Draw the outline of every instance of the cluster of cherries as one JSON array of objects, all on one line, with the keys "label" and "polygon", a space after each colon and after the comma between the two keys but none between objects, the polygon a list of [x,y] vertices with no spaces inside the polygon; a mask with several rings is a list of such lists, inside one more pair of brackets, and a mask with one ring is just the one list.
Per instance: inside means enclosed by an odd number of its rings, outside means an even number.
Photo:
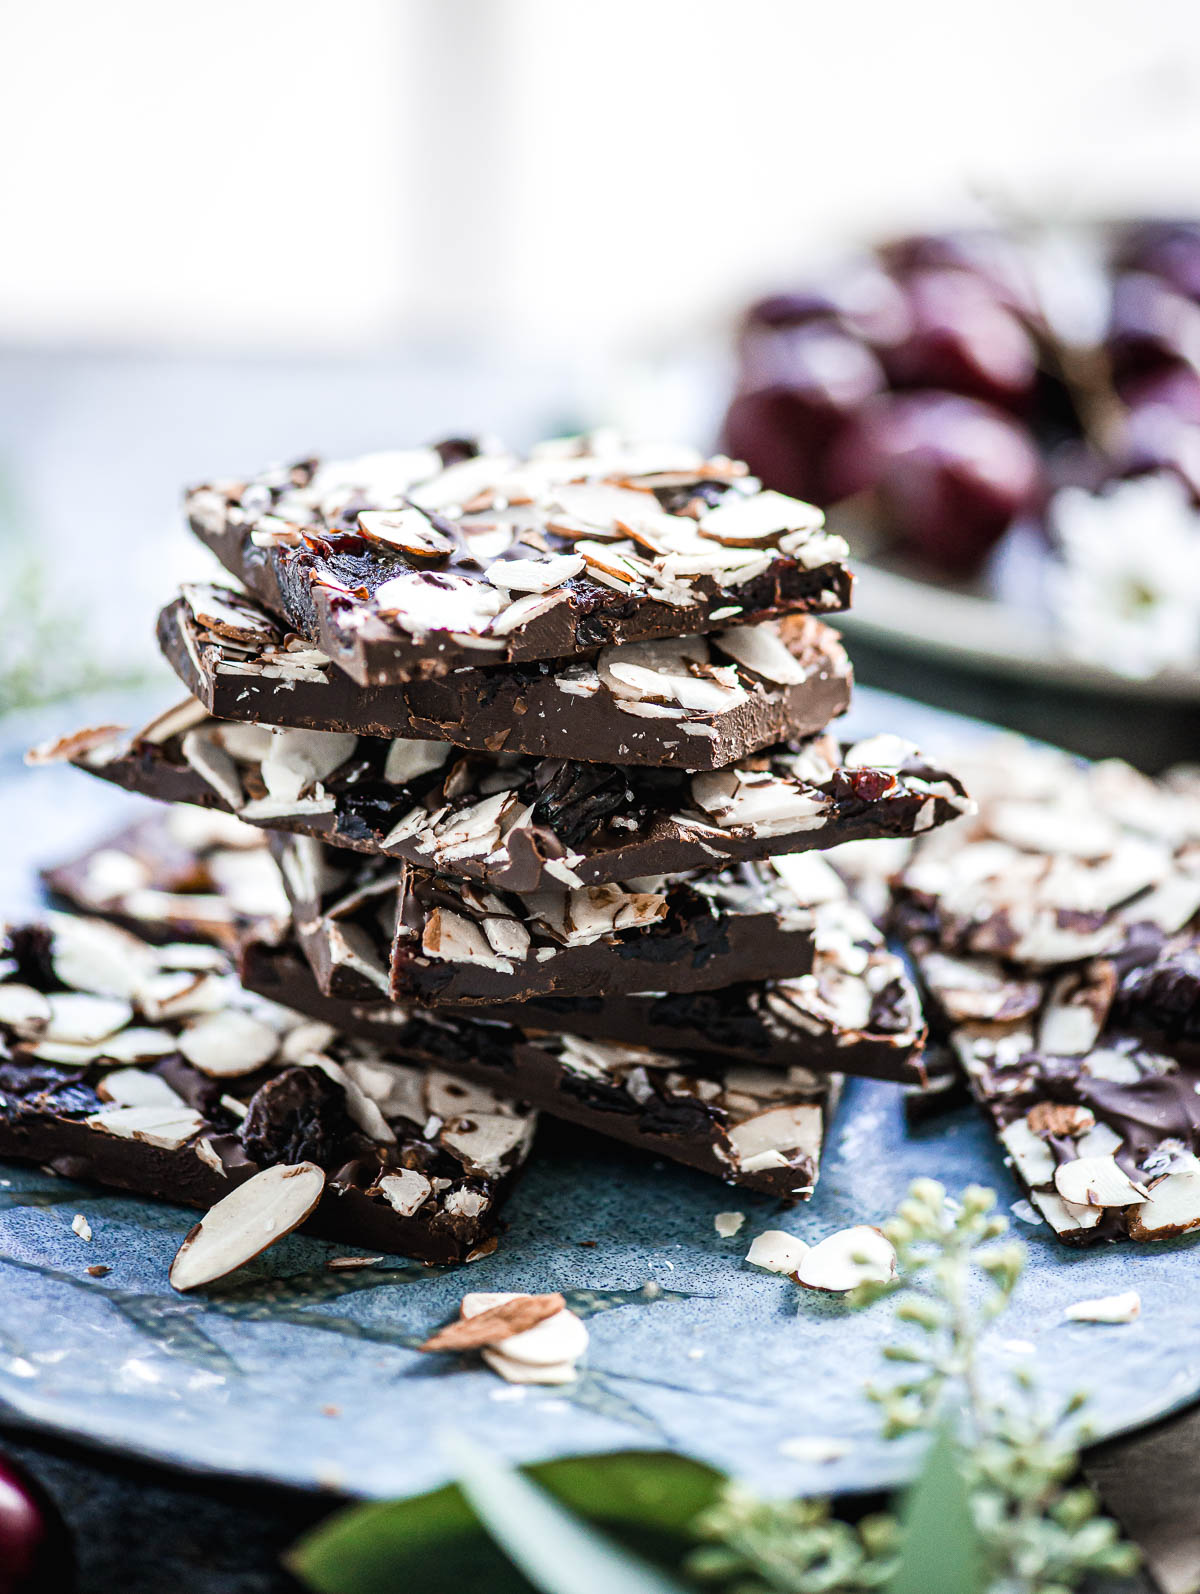
[{"label": "cluster of cherries", "polygon": [[[773,487],[827,507],[857,495],[887,539],[945,576],[969,576],[1014,522],[1039,517],[1050,494],[1065,484],[1097,489],[1109,480],[1161,469],[1179,474],[1200,503],[1200,222],[1152,221],[1128,225],[1100,239],[1085,282],[1040,243],[991,230],[909,238],[886,246],[807,291],[776,295],[752,306],[741,329],[739,383],[725,419],[724,447]],[[1073,327],[1072,298],[1093,300],[1092,325],[1082,335]]]}]

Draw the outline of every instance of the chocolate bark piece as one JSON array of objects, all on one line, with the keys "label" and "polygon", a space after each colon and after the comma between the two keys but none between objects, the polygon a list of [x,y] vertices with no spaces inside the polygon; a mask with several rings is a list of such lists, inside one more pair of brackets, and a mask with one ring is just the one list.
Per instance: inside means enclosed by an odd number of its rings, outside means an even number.
[{"label": "chocolate bark piece", "polygon": [[725,1181],[786,1200],[809,1199],[817,1180],[823,1134],[841,1087],[840,1075],[814,1073],[797,1061],[786,1067],[769,1068],[674,1050],[670,1052],[530,1029],[507,1023],[381,1003],[365,1004],[322,994],[297,947],[250,942],[245,950],[244,978],[256,990],[332,1024],[379,1037],[381,1048],[414,1064],[427,1060],[468,1082],[517,1096],[546,1113],[711,1174]]},{"label": "chocolate bark piece", "polygon": [[953,776],[926,763],[900,738],[875,737],[843,748],[827,735],[767,749],[721,771],[704,773],[619,767],[510,754],[460,753],[444,743],[421,743],[307,730],[278,730],[213,719],[192,699],[132,736],[74,752],[74,765],[130,790],[158,798],[224,808],[250,823],[309,836],[357,851],[404,859],[508,890],[530,893],[552,883],[580,886],[815,849],[859,839],[917,835],[966,811],[970,802]]},{"label": "chocolate bark piece", "polygon": [[418,1001],[428,1006],[485,1005],[550,995],[587,996],[652,989],[679,991],[712,990],[750,977],[789,978],[810,972],[814,954],[815,912],[788,879],[806,877],[813,854],[734,866],[725,870],[573,889],[558,885],[533,894],[497,893],[465,881],[381,859],[360,859],[307,838],[272,836],[271,842],[292,906],[298,935],[322,987],[328,994]]},{"label": "chocolate bark piece", "polygon": [[190,491],[185,504],[191,529],[254,594],[364,687],[450,672],[459,667],[567,658],[607,644],[676,636],[800,612],[833,612],[848,607],[851,583],[844,540],[825,531],[819,509],[761,488],[740,464],[677,446],[630,445],[598,434],[541,445],[527,459],[467,441],[342,461],[305,460],[246,480],[206,484]]},{"label": "chocolate bark piece", "polygon": [[[896,916],[927,993],[931,1022],[958,1054],[973,1092],[989,1114],[1034,1205],[1064,1241],[1168,1238],[1200,1227],[1200,1058],[1194,1017],[1200,944],[1200,790],[1179,776],[1153,781],[1115,762],[1088,768],[1062,755],[1006,742],[967,760],[979,815],[919,844],[899,883]],[[1083,924],[1063,916],[1085,913]]]},{"label": "chocolate bark piece", "polygon": [[[407,739],[446,741],[483,751],[695,770],[717,770],[770,744],[819,732],[848,707],[853,673],[836,631],[804,615],[703,636],[613,645],[584,658],[485,668],[462,667],[447,675],[388,685],[356,685],[311,644],[297,644],[260,609],[224,588],[192,588],[160,613],[158,643],[187,688],[214,715],[221,719]],[[232,639],[233,620],[219,633],[210,627],[217,608],[236,615],[242,634]]]},{"label": "chocolate bark piece", "polygon": [[206,1208],[261,1168],[304,1160],[318,1163],[329,1175],[324,1196],[307,1228],[328,1237],[435,1262],[461,1262],[487,1244],[503,1201],[529,1151],[536,1120],[530,1109],[486,1088],[470,1089],[428,1061],[413,1066],[382,1059],[377,1048],[245,992],[220,952],[198,965],[196,946],[152,946],[103,921],[56,914],[43,923],[0,929],[0,1156],[29,1160],[60,1174]]},{"label": "chocolate bark piece", "polygon": [[43,870],[40,877],[51,891],[84,913],[102,915],[152,940],[196,939],[234,950],[247,933],[276,937],[290,924],[290,907],[262,831],[228,815],[195,807],[173,806],[119,831],[62,864]]},{"label": "chocolate bark piece", "polygon": [[1036,749],[1013,739],[983,751],[966,750],[955,763],[978,805],[977,814],[924,840],[896,883],[894,921],[908,936],[928,936],[948,957],[977,953],[1031,971],[1067,966],[1097,956],[1121,957],[1186,929],[1200,914],[1200,792],[1173,780],[1155,781],[1116,761],[1090,767],[1050,749]]},{"label": "chocolate bark piece", "polygon": [[[811,973],[792,979],[750,982],[711,991],[655,995],[547,997],[462,1011],[461,1016],[541,1030],[560,1031],[664,1051],[682,1050],[782,1068],[801,1060],[806,1068],[922,1083],[924,1026],[919,1002],[902,960],[884,946],[878,930],[846,895],[845,885],[821,857],[805,863],[814,920],[814,958]],[[129,846],[138,861],[165,859],[172,872],[179,868],[178,810],[167,810],[101,843],[67,870],[48,871],[62,895],[89,912],[92,904],[74,894],[71,882],[90,878],[90,856],[107,858]],[[399,1009],[383,999],[357,1002],[346,1010],[361,1015],[350,1031],[385,1042]],[[232,867],[221,872],[220,886],[236,893],[238,867],[258,873],[254,853],[267,850],[262,832],[245,831],[253,846],[240,850]],[[176,918],[160,924],[144,918],[132,922],[141,935],[167,940],[181,932]],[[154,894],[165,882],[151,875],[146,906],[159,899]],[[280,925],[272,920],[259,938],[279,939]],[[255,963],[250,959],[243,970],[253,986]],[[274,860],[270,862],[279,893],[286,900]],[[798,890],[802,879],[793,869],[793,882]]]}]

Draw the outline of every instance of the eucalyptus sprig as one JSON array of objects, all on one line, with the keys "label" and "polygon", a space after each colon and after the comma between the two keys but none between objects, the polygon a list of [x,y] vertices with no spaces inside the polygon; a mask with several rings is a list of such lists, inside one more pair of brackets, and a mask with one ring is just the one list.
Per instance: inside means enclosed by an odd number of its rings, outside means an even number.
[{"label": "eucalyptus sprig", "polygon": [[[1008,1306],[1024,1265],[1025,1248],[1004,1238],[1008,1222],[995,1213],[995,1192],[973,1185],[954,1201],[935,1180],[918,1180],[883,1231],[897,1251],[895,1278],[861,1285],[850,1298],[859,1309],[894,1295],[897,1321],[909,1331],[883,1348],[885,1361],[908,1372],[868,1391],[881,1407],[886,1438],[924,1432],[944,1438],[929,1447],[943,1497],[961,1482],[964,1513],[957,1529],[946,1528],[947,1554],[959,1551],[964,1531],[977,1540],[978,1588],[1000,1594],[1066,1594],[1092,1573],[1127,1575],[1136,1567],[1136,1552],[1123,1542],[1089,1490],[1070,1486],[1085,1435],[1082,1394],[1052,1408],[1027,1369],[1017,1366],[997,1384],[980,1373],[980,1348],[987,1330]],[[894,1518],[869,1518],[853,1527],[832,1519],[828,1502],[761,1502],[730,1489],[696,1521],[697,1532],[721,1545],[696,1552],[687,1565],[694,1576],[725,1583],[725,1594],[854,1594],[874,1588],[930,1588],[937,1569],[905,1578],[904,1562],[919,1549],[928,1559],[930,1544],[915,1546]]]}]

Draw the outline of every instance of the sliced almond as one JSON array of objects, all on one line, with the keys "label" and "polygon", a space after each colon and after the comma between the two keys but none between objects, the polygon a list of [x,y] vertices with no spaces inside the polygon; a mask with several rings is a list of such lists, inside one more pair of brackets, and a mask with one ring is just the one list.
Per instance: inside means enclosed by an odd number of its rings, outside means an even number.
[{"label": "sliced almond", "polygon": [[357,523],[360,531],[368,540],[405,553],[425,557],[449,555],[456,550],[455,540],[436,527],[424,513],[416,509],[401,509],[392,511],[364,511],[357,516]]},{"label": "sliced almond", "polygon": [[49,1022],[51,1015],[50,1005],[45,995],[32,987],[18,982],[0,984],[0,1025],[13,1029],[20,1035],[27,1036],[35,1033]]},{"label": "sliced almond", "polygon": [[279,1047],[279,1035],[267,1024],[235,1008],[225,1008],[200,1018],[183,1032],[179,1039],[179,1050],[194,1067],[212,1078],[234,1078],[252,1073],[274,1058]]},{"label": "sliced almond", "polygon": [[1059,1195],[1067,1202],[1096,1207],[1121,1207],[1139,1204],[1147,1199],[1148,1190],[1129,1179],[1111,1156],[1099,1157],[1081,1157],[1061,1164],[1055,1169],[1054,1182]]},{"label": "sliced almond", "polygon": [[432,1193],[432,1185],[428,1178],[417,1170],[401,1169],[385,1175],[378,1181],[377,1187],[394,1210],[401,1216],[412,1216],[429,1198]]},{"label": "sliced almond", "polygon": [[245,793],[236,762],[207,729],[192,729],[183,736],[180,746],[184,759],[217,793],[232,810],[240,810],[245,800]]},{"label": "sliced almond", "polygon": [[581,573],[584,568],[584,559],[578,554],[558,554],[539,559],[515,560],[501,559],[489,565],[486,572],[487,579],[492,585],[503,589],[534,593],[549,592]]},{"label": "sliced almond", "polygon": [[[585,1325],[574,1313],[564,1308],[528,1329],[512,1333],[494,1346],[509,1360],[533,1366],[555,1365],[576,1360],[587,1350],[588,1334]],[[464,1296],[461,1308],[463,1317],[471,1318],[492,1307],[501,1305],[515,1298],[507,1293],[480,1293]]]},{"label": "sliced almond", "polygon": [[31,766],[43,766],[62,761],[84,758],[110,746],[115,747],[123,742],[127,727],[112,724],[86,728],[39,744],[29,749],[25,756],[25,762]]},{"label": "sliced almond", "polygon": [[879,1229],[870,1226],[859,1225],[832,1234],[809,1249],[797,1270],[797,1280],[804,1287],[826,1292],[843,1293],[869,1282],[886,1282],[896,1275],[897,1260],[894,1248]]},{"label": "sliced almond", "polygon": [[1174,1238],[1200,1227],[1200,1173],[1191,1170],[1168,1174],[1150,1187],[1148,1198],[1130,1212],[1129,1231],[1132,1238],[1142,1240]]},{"label": "sliced almond", "polygon": [[51,994],[47,999],[51,1018],[42,1033],[42,1039],[77,1045],[97,1045],[131,1022],[134,1010],[129,1002],[119,998],[72,992]]},{"label": "sliced almond", "polygon": [[525,1118],[498,1114],[477,1114],[448,1123],[438,1137],[439,1143],[459,1156],[469,1168],[490,1176],[495,1176],[503,1172],[510,1154],[529,1140],[532,1130],[531,1122]]},{"label": "sliced almond", "polygon": [[202,1115],[179,1104],[174,1107],[144,1106],[125,1106],[109,1108],[86,1119],[87,1126],[128,1139],[138,1140],[164,1150],[177,1150],[205,1127],[205,1120]]},{"label": "sliced almond", "polygon": [[1138,1292],[1132,1290],[1117,1295],[1076,1301],[1064,1309],[1064,1318],[1074,1321],[1116,1324],[1132,1322],[1141,1314],[1141,1301]]},{"label": "sliced almond", "polygon": [[782,685],[802,684],[808,677],[808,672],[785,644],[777,628],[769,624],[733,628],[717,634],[712,640],[719,650],[767,681]]},{"label": "sliced almond", "polygon": [[383,777],[388,782],[394,784],[408,784],[423,774],[431,772],[444,764],[452,749],[450,743],[418,740],[405,740],[397,739],[392,741],[385,759]]},{"label": "sliced almond", "polygon": [[574,1382],[578,1375],[574,1361],[532,1364],[510,1358],[497,1347],[484,1347],[480,1353],[484,1362],[509,1383],[520,1385],[558,1386]]},{"label": "sliced almond", "polygon": [[327,1179],[323,1169],[310,1161],[292,1165],[278,1165],[262,1169],[221,1199],[187,1235],[173,1261],[169,1276],[172,1287],[183,1293],[223,1278],[293,1231],[312,1214],[321,1199]]},{"label": "sliced almond", "polygon": [[438,1331],[418,1348],[423,1352],[464,1350],[499,1344],[514,1335],[531,1329],[543,1321],[565,1310],[565,1301],[560,1293],[541,1295],[512,1295],[470,1316],[463,1316]]},{"label": "sliced almond", "polygon": [[331,774],[355,752],[357,735],[304,729],[282,729],[274,731],[270,750],[260,765],[260,773],[270,797],[288,802],[297,799]]},{"label": "sliced almond", "polygon": [[780,1274],[795,1275],[809,1249],[807,1243],[785,1231],[769,1230],[755,1237],[744,1260],[750,1264]]},{"label": "sliced almond", "polygon": [[773,541],[785,533],[816,531],[824,525],[824,514],[816,506],[774,491],[764,491],[752,496],[728,493],[718,505],[701,516],[698,525],[701,536],[736,547],[749,547]]},{"label": "sliced almond", "polygon": [[145,942],[125,931],[96,919],[55,914],[50,916],[53,939],[51,959],[55,974],[62,983],[73,990],[117,997],[132,997],[155,966],[154,954]]},{"label": "sliced almond", "polygon": [[843,763],[846,768],[855,770],[874,768],[895,772],[916,755],[918,750],[915,744],[901,737],[886,732],[863,740],[853,745],[844,756]]},{"label": "sliced almond", "polygon": [[130,1067],[113,1070],[103,1077],[96,1089],[101,1099],[120,1106],[157,1107],[170,1111],[185,1109],[186,1104],[161,1075]]},{"label": "sliced almond", "polygon": [[181,588],[181,593],[193,616],[204,628],[231,640],[253,643],[275,638],[278,634],[274,623],[261,611],[229,589],[206,583],[186,583]]}]

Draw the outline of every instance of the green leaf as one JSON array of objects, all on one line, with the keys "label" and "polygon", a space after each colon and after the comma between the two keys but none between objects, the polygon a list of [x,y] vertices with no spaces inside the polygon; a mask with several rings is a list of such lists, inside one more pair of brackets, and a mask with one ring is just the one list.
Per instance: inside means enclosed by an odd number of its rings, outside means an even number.
[{"label": "green leaf", "polygon": [[682,1586],[593,1529],[507,1465],[461,1436],[446,1441],[446,1449],[458,1465],[460,1486],[494,1538],[542,1594],[683,1594]]},{"label": "green leaf", "polygon": [[988,1582],[984,1549],[973,1516],[960,1448],[950,1431],[944,1428],[932,1439],[920,1474],[908,1492],[901,1515],[902,1536],[899,1567],[887,1586],[886,1594],[984,1594]]},{"label": "green leaf", "polygon": [[[295,1545],[286,1559],[294,1573],[319,1594],[441,1594],[528,1594],[532,1586],[491,1541],[456,1484],[402,1501],[352,1506],[333,1515]],[[694,1518],[716,1500],[723,1478],[700,1463],[666,1452],[632,1451],[542,1462],[523,1471],[562,1504],[611,1532],[621,1543],[663,1566],[676,1566],[694,1542],[689,1526]]]}]

